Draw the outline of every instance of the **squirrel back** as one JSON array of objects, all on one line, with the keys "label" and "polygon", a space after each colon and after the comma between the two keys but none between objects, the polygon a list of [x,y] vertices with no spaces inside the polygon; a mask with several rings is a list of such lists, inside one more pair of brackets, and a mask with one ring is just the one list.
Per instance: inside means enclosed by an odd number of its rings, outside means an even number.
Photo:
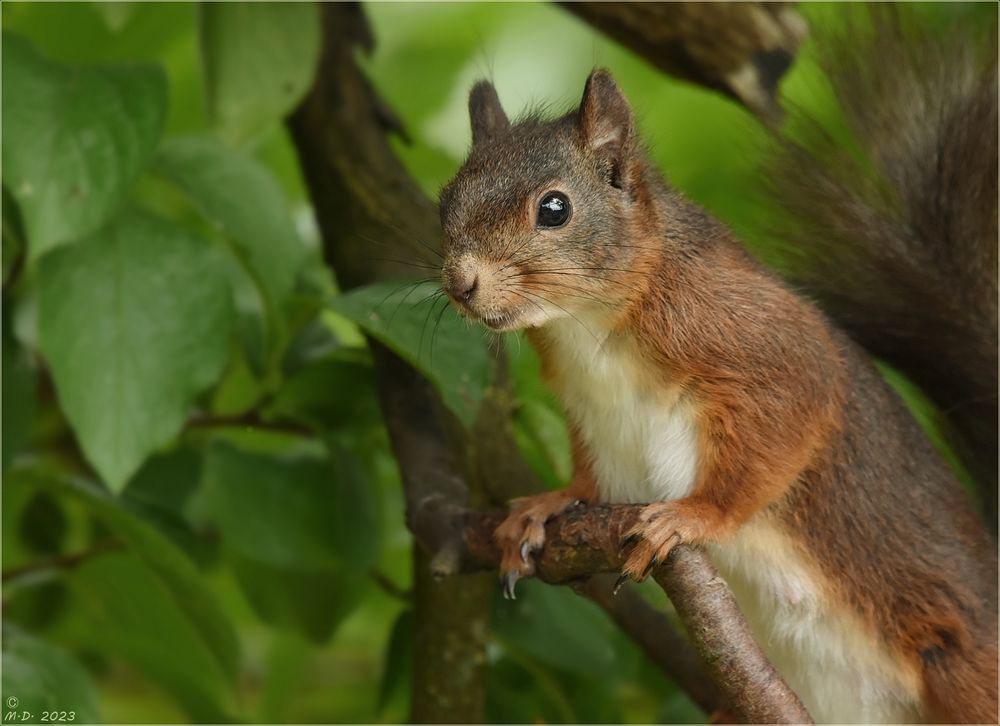
[{"label": "squirrel back", "polygon": [[785,253],[786,273],[868,351],[906,374],[927,394],[941,412],[950,443],[979,486],[990,525],[996,533],[998,429],[997,238],[997,37],[994,29],[984,38],[962,28],[934,32],[897,7],[883,6],[852,16],[842,32],[816,36],[820,64],[831,84],[857,148],[844,143],[801,110],[793,112],[789,127],[796,132],[781,137],[765,171],[778,216],[778,236]]}]

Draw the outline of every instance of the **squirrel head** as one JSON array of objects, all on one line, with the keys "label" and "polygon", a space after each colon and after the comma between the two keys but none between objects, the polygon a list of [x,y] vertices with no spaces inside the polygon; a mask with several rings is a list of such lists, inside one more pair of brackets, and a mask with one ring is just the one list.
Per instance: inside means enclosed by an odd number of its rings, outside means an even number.
[{"label": "squirrel head", "polygon": [[511,125],[491,84],[482,80],[472,90],[469,100],[473,145],[465,164],[441,193],[440,208],[444,239],[443,287],[462,313],[500,331],[541,326],[553,319],[615,309],[630,296],[628,272],[643,254],[640,246],[634,243],[653,212],[642,179],[645,164],[637,145],[632,109],[608,71],[599,69],[589,75],[579,109],[551,122],[531,118]]}]

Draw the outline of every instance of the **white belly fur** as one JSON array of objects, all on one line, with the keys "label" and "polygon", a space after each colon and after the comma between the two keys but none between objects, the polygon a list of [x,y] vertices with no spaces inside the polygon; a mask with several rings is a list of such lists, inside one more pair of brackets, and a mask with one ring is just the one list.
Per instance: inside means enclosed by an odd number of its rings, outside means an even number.
[{"label": "white belly fur", "polygon": [[[919,719],[917,674],[902,667],[865,629],[859,618],[831,605],[819,575],[766,514],[760,514],[724,543],[709,546],[708,552],[731,587],[761,646],[817,722],[911,722]],[[655,391],[646,377],[638,375],[642,365],[632,342],[604,335],[596,325],[586,327],[574,320],[559,320],[546,327],[554,347],[560,393],[568,413],[586,443],[602,499],[609,502],[644,503],[683,498],[693,490],[699,457],[693,404],[678,392],[672,396],[666,380]]]},{"label": "white belly fur", "polygon": [[838,606],[824,592],[822,577],[765,512],[753,518],[723,543],[707,546],[709,554],[730,586],[761,647],[818,723],[907,723],[921,720],[919,674],[898,661],[865,627],[860,617]]},{"label": "white belly fur", "polygon": [[557,353],[561,396],[570,418],[576,425],[592,457],[592,466],[604,501],[643,503],[681,498],[692,491],[697,470],[697,434],[690,405],[680,394],[671,396],[666,382],[655,389],[637,374],[642,365],[633,343],[621,338],[609,338],[595,326],[585,327],[573,319],[554,322],[549,327]]}]

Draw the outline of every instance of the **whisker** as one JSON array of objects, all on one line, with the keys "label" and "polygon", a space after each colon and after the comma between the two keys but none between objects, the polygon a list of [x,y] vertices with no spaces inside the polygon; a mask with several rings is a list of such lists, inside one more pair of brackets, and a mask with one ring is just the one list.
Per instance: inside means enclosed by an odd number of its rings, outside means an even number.
[{"label": "whisker", "polygon": [[[433,281],[425,279],[420,281],[415,285],[411,286],[411,289],[398,301],[389,318],[385,327],[388,331],[399,309],[420,285]],[[414,306],[419,305],[427,299],[426,297],[417,302]]]},{"label": "whisker", "polygon": [[660,251],[663,251],[663,246],[638,245],[626,242],[605,242],[604,245],[609,246],[625,248]]},{"label": "whisker", "polygon": [[434,278],[425,278],[414,281],[405,282],[395,287],[386,294],[373,308],[373,312],[380,313],[382,307],[387,301],[391,297],[403,289],[409,287],[413,289],[422,284],[433,281]]},{"label": "whisker", "polygon": [[399,258],[387,257],[373,256],[368,259],[379,261],[405,265],[418,268],[436,271],[440,271],[440,266],[422,262],[409,261]]},{"label": "whisker", "polygon": [[596,280],[600,282],[617,285],[622,285],[621,281],[607,278],[606,276],[596,275],[592,275],[584,273],[556,271],[542,270],[527,270],[510,274],[504,277],[505,280],[532,276],[538,276],[549,275],[561,277],[576,278],[583,280]]},{"label": "whisker", "polygon": [[514,265],[522,265],[528,262],[544,257],[550,253],[550,251],[543,248],[544,249],[538,250],[533,253],[523,257],[518,256],[510,260],[506,267]]},{"label": "whisker", "polygon": [[[423,343],[427,325],[430,319],[431,314],[435,311],[436,305],[439,299],[444,296],[443,290],[438,290],[431,295],[432,301],[425,316],[421,329],[421,335],[418,347],[418,359],[421,359]],[[445,298],[445,307],[450,303]],[[433,357],[433,350],[431,349],[430,357]]]},{"label": "whisker", "polygon": [[360,232],[354,232],[358,237],[371,244],[376,245],[391,253],[405,253],[414,252],[414,259],[425,264],[433,264],[433,258],[429,258],[419,247],[411,244],[409,240],[404,240],[408,245],[402,246],[396,243],[390,241],[372,237]]},{"label": "whisker", "polygon": [[541,233],[537,230],[529,235],[517,245],[515,249],[511,252],[511,248],[515,243],[514,238],[508,239],[505,243],[498,256],[498,260],[510,259],[514,257],[523,249],[535,239]]},{"label": "whisker", "polygon": [[410,232],[399,227],[384,217],[380,217],[376,219],[378,223],[383,224],[396,232],[407,242],[414,242],[424,249],[430,252],[442,260],[444,256],[440,250],[429,244]]},{"label": "whisker", "polygon": [[522,242],[513,253],[501,255],[501,259],[507,258],[508,262],[496,272],[498,273],[504,271],[514,264],[518,264],[523,261],[517,258],[522,250],[539,236],[540,232],[537,231]]},{"label": "whisker", "polygon": [[[439,311],[432,331],[430,343],[430,351],[429,355],[431,363],[433,361],[435,340],[437,331],[440,325],[443,314],[448,309],[449,305],[446,299],[445,303]],[[466,320],[467,324],[468,320]]]},{"label": "whisker", "polygon": [[534,281],[531,286],[533,288],[541,286],[543,290],[564,294],[573,297],[593,302],[601,305],[605,307],[612,307],[611,303],[594,295],[592,291],[582,288],[561,283],[549,283]]},{"label": "whisker", "polygon": [[580,266],[576,267],[550,268],[541,268],[525,270],[522,274],[549,273],[567,272],[583,270],[596,271],[618,272],[625,273],[633,273],[633,270],[603,266]]},{"label": "whisker", "polygon": [[600,348],[603,344],[589,327],[585,325],[582,321],[570,312],[560,305],[542,296],[522,288],[522,291],[510,290],[515,294],[520,295],[522,293],[536,297],[548,304],[553,305],[561,310],[580,325],[593,338]]}]

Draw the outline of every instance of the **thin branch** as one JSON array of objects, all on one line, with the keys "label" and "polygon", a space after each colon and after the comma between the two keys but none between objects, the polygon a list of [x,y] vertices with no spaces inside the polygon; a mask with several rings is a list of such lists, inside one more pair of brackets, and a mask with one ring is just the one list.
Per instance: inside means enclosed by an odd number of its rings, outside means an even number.
[{"label": "thin branch", "polygon": [[282,420],[270,420],[262,418],[258,410],[253,409],[240,413],[223,415],[197,414],[189,418],[184,425],[185,430],[201,428],[218,428],[231,427],[242,428],[247,427],[291,434],[299,436],[312,438],[316,434],[308,427],[292,421]]},{"label": "thin branch", "polygon": [[25,564],[3,570],[1,577],[4,583],[39,573],[55,570],[70,570],[91,559],[106,553],[123,549],[123,545],[117,541],[103,541],[76,552],[60,554],[29,562]]},{"label": "thin branch", "polygon": [[27,256],[26,248],[22,247],[18,252],[10,268],[6,277],[2,283],[2,289],[0,289],[0,293],[5,294],[12,290],[18,280],[26,262]]},{"label": "thin branch", "polygon": [[370,579],[384,592],[388,595],[394,598],[408,603],[412,601],[413,593],[412,591],[399,586],[380,570],[372,568],[369,572]]}]

